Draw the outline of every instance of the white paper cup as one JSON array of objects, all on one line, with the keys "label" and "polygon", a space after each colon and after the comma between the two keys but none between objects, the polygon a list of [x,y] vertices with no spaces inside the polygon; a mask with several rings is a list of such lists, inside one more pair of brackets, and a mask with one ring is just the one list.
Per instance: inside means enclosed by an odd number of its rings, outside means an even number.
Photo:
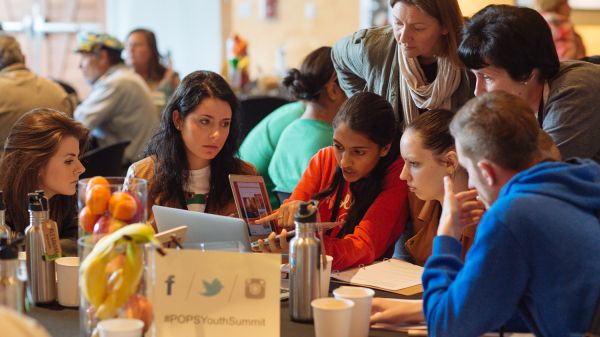
[{"label": "white paper cup", "polygon": [[355,304],[352,310],[351,327],[350,334],[347,336],[354,337],[367,337],[369,333],[371,309],[372,299],[374,295],[374,291],[372,289],[361,287],[343,286],[333,290],[334,297],[337,299],[345,299],[350,300]]},{"label": "white paper cup", "polygon": [[58,303],[63,306],[71,307],[75,307],[79,306],[80,297],[79,292],[79,284],[78,280],[79,274],[79,257],[63,257],[55,260],[55,265],[57,284]]},{"label": "white paper cup", "polygon": [[320,298],[312,301],[311,305],[313,309],[315,332],[316,337],[348,337],[350,333],[350,329],[352,313],[352,308],[354,307],[354,303],[350,300],[330,298]]},{"label": "white paper cup", "polygon": [[98,329],[100,337],[142,337],[142,330],[144,326],[144,322],[138,319],[116,318],[118,319],[111,319],[103,320],[98,323]]},{"label": "white paper cup", "polygon": [[320,297],[328,297],[329,285],[330,283],[331,269],[333,258],[333,257],[328,255],[326,256],[327,262],[327,268],[323,269],[323,264],[321,264],[320,281],[321,279],[320,286]]}]

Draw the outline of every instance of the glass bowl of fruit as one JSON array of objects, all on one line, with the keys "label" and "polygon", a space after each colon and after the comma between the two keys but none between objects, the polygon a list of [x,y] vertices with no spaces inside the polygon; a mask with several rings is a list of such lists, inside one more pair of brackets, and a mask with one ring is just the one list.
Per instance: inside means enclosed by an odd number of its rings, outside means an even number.
[{"label": "glass bowl of fruit", "polygon": [[79,229],[80,236],[93,235],[95,243],[103,236],[109,234],[129,224],[138,223],[146,223],[148,214],[147,209],[147,181],[139,178],[107,177],[96,176],[91,178],[82,179],[78,183]]}]

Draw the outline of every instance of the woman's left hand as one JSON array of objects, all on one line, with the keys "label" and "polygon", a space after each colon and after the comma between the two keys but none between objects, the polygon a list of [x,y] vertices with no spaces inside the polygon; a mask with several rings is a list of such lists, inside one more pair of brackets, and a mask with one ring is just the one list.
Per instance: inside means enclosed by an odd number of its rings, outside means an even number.
[{"label": "woman's left hand", "polygon": [[287,233],[286,229],[282,229],[282,230],[279,236],[279,245],[276,241],[276,236],[275,232],[271,232],[266,240],[267,244],[265,244],[265,240],[261,239],[258,240],[258,251],[261,252],[284,253],[288,253],[289,249],[288,241],[286,239]]}]

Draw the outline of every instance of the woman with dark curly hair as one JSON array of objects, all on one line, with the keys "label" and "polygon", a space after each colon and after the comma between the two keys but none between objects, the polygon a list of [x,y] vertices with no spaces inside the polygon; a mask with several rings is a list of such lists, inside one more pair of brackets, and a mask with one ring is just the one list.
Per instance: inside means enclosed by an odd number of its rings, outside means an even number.
[{"label": "woman with dark curly hair", "polygon": [[171,98],[163,112],[160,126],[149,142],[145,152],[146,157],[130,166],[127,176],[148,179],[149,191],[149,220],[156,229],[151,207],[154,204],[222,215],[230,215],[235,213],[235,206],[228,178],[228,174],[244,174],[256,175],[256,169],[251,165],[235,157],[239,144],[239,101],[225,80],[218,74],[208,71],[195,71],[185,77]]}]

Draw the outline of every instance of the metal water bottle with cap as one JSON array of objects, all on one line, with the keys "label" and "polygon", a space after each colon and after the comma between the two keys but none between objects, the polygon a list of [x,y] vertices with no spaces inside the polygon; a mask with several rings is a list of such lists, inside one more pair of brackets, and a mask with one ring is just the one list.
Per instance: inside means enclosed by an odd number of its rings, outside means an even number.
[{"label": "metal water bottle with cap", "polygon": [[316,238],[316,216],[317,208],[314,201],[304,203],[301,203],[295,216],[295,237],[290,241],[289,248],[290,278],[290,311],[291,319],[295,321],[305,322],[309,322],[313,320],[311,301],[320,297],[320,262],[321,248],[319,239]]},{"label": "metal water bottle with cap", "polygon": [[28,193],[28,198],[29,202],[28,206],[30,218],[30,224],[25,230],[25,236],[27,271],[29,278],[29,287],[33,303],[38,304],[48,303],[56,300],[56,284],[54,262],[45,260],[44,240],[42,228],[42,224],[46,218],[46,210],[44,210],[43,199],[36,193]]},{"label": "metal water bottle with cap", "polygon": [[11,242],[6,233],[0,233],[0,306],[6,306],[20,313],[23,313],[24,305],[22,282],[18,276],[18,252],[16,247],[15,247],[19,240]]},{"label": "metal water bottle with cap", "polygon": [[1,192],[0,190],[0,237],[4,232],[6,235],[9,243],[12,239],[12,232],[11,228],[6,225],[5,220],[5,215],[6,207],[4,203],[3,194],[2,190]]}]

